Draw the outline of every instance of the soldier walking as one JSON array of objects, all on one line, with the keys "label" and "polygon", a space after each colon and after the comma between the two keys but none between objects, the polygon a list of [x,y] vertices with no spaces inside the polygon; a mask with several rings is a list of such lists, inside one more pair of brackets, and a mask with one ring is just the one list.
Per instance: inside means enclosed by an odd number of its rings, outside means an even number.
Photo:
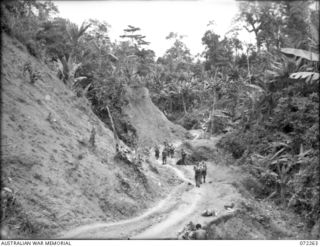
[{"label": "soldier walking", "polygon": [[157,161],[159,159],[160,151],[158,146],[156,144],[155,149],[155,157]]},{"label": "soldier walking", "polygon": [[201,182],[202,178],[204,183],[205,183],[207,171],[207,167],[205,162],[203,161],[202,161],[200,166],[201,174],[200,182]]},{"label": "soldier walking", "polygon": [[167,150],[165,147],[162,152],[162,161],[163,165],[165,165],[167,161]]},{"label": "soldier walking", "polygon": [[172,143],[170,146],[170,153],[172,159],[174,156],[175,149]]},{"label": "soldier walking", "polygon": [[183,148],[181,151],[182,160],[182,164],[185,165],[186,165],[186,153]]},{"label": "soldier walking", "polygon": [[200,187],[201,181],[201,169],[199,164],[197,164],[194,166],[195,178],[196,187]]}]

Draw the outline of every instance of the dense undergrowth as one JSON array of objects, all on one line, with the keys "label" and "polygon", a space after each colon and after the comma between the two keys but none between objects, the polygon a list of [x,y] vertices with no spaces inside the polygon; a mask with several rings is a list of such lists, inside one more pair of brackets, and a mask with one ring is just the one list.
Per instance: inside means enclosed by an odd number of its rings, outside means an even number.
[{"label": "dense undergrowth", "polygon": [[319,220],[320,207],[319,202],[319,122],[318,114],[319,108],[319,96],[315,91],[304,97],[299,95],[288,97],[284,95],[279,96],[276,102],[275,107],[268,118],[263,121],[249,125],[248,128],[238,129],[228,134],[219,142],[219,146],[233,154],[234,158],[240,161],[236,163],[242,166],[251,174],[260,181],[263,186],[263,197],[272,199],[280,204],[293,210],[303,216],[310,227],[316,224]]}]

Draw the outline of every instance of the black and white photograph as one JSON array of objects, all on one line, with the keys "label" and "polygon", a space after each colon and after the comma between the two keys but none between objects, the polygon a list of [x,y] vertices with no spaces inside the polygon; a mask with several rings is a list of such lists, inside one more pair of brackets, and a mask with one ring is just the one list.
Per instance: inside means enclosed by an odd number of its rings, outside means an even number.
[{"label": "black and white photograph", "polygon": [[76,246],[75,240],[103,240],[99,246],[108,246],[109,239],[137,245],[144,240],[173,240],[180,244],[185,240],[208,240],[192,243],[201,245],[216,240],[212,246],[218,246],[229,240],[236,240],[232,246],[238,246],[240,240],[295,240],[295,246],[320,245],[319,86],[319,1],[156,0],[45,1],[37,0],[6,0],[1,3],[1,244],[15,246],[28,245],[26,241],[37,240],[29,245]]}]

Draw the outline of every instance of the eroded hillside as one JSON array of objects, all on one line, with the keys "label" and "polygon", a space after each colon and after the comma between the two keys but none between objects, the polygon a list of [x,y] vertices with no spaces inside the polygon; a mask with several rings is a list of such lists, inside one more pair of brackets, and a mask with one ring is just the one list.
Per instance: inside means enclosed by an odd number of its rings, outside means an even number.
[{"label": "eroded hillside", "polygon": [[[2,114],[1,125],[2,137],[1,141],[2,185],[13,192],[15,201],[6,208],[3,224],[7,226],[8,233],[12,238],[27,237],[49,237],[63,229],[69,229],[85,223],[104,221],[108,222],[135,215],[142,210],[153,205],[157,201],[167,194],[171,187],[180,182],[178,178],[162,167],[156,167],[146,162],[139,168],[132,164],[114,160],[115,152],[115,143],[112,132],[101,122],[91,110],[89,102],[85,98],[76,96],[48,67],[41,63],[29,54],[21,43],[6,36],[2,36]],[[26,63],[30,63],[33,73],[38,73],[40,77],[34,84],[30,83],[30,73],[24,70]],[[94,146],[89,141],[93,127],[96,133]],[[133,103],[130,107],[131,112],[139,112],[140,108]],[[170,130],[171,125],[162,127]],[[141,139],[147,140],[147,133]],[[154,113],[156,117],[159,111]],[[162,124],[168,124],[163,120]],[[149,126],[150,122],[144,125]]]},{"label": "eroded hillside", "polygon": [[129,104],[125,106],[125,111],[131,124],[134,126],[137,131],[138,135],[138,144],[141,146],[152,145],[157,143],[161,143],[166,140],[170,140],[174,139],[178,137],[183,137],[186,133],[185,129],[178,125],[176,125],[169,121],[165,116],[152,102],[147,88],[135,87],[127,89],[126,96],[128,99]]}]

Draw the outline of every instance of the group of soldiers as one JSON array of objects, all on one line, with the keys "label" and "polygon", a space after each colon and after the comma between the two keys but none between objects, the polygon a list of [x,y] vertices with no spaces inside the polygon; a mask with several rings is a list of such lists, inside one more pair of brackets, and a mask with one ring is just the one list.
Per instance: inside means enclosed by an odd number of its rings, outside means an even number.
[{"label": "group of soldiers", "polygon": [[200,184],[205,183],[207,171],[207,167],[205,162],[203,161],[200,162],[194,166],[195,177],[196,187],[200,187]]},{"label": "group of soldiers", "polygon": [[[200,187],[201,184],[206,182],[207,168],[206,164],[203,160],[194,166],[195,180],[196,187]],[[168,142],[164,142],[164,146],[162,152],[161,151],[162,157],[162,163],[164,166],[167,162],[167,157],[169,157],[173,158],[175,153],[175,149],[173,145],[174,144],[169,144]],[[116,150],[119,156],[123,158],[126,157],[128,160],[128,150],[124,149],[120,146],[117,143],[116,148]],[[181,158],[177,163],[177,164],[186,165],[186,157],[187,155],[183,148],[182,150],[181,148]],[[141,165],[142,161],[142,157],[141,154],[138,154],[137,157],[132,157],[129,160],[140,165]],[[158,145],[156,145],[154,149],[155,153],[155,158],[158,160],[160,157],[160,149]]]},{"label": "group of soldiers", "polygon": [[[174,144],[169,144],[166,142],[164,142],[164,147],[161,154],[162,154],[162,163],[164,166],[167,162],[167,157],[171,157],[172,158],[174,157],[175,149],[173,145]],[[156,145],[154,151],[155,149],[155,158],[158,160],[160,156],[160,149],[158,145]]]},{"label": "group of soldiers", "polygon": [[[195,181],[196,187],[200,187],[201,184],[206,182],[207,168],[206,164],[203,160],[194,166],[195,177]],[[168,156],[172,158],[174,157],[174,155],[175,149],[173,145],[166,142],[164,142],[164,147],[161,154],[162,154],[162,163],[164,166],[167,162],[167,158]],[[187,155],[183,148],[182,150],[181,148],[181,159],[179,163],[179,164],[183,165],[186,165],[186,157]],[[158,145],[156,145],[154,149],[155,153],[155,158],[158,160],[160,156],[160,149]]]},{"label": "group of soldiers", "polygon": [[[164,142],[164,147],[161,154],[162,156],[162,163],[164,166],[167,162],[167,157],[169,157],[174,158],[175,150],[175,146],[174,148],[173,144],[169,144],[166,142]],[[181,159],[179,163],[183,165],[186,165],[186,157],[187,155],[183,148],[182,150],[181,148]],[[155,158],[158,160],[160,156],[160,149],[158,145],[156,145],[154,149],[155,151]]]}]

